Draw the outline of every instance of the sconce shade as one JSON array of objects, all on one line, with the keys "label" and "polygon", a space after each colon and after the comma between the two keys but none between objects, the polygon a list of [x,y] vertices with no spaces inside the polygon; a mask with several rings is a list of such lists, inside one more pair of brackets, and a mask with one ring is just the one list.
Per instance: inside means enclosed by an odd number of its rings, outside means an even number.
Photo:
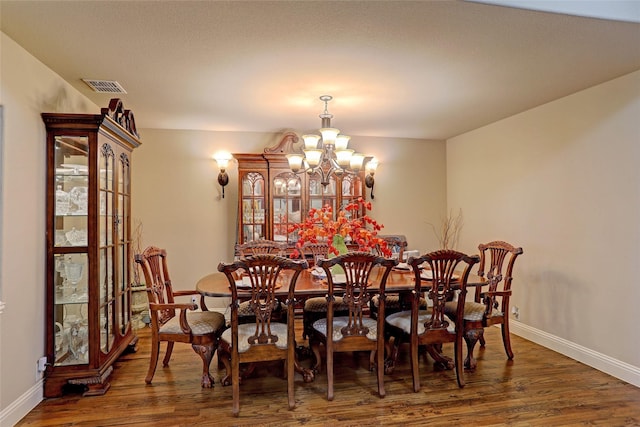
[{"label": "sconce shade", "polygon": [[367,173],[372,175],[376,172],[378,165],[378,160],[374,157],[368,161],[366,165],[365,169]]},{"label": "sconce shade", "polygon": [[229,162],[232,158],[232,156],[230,153],[221,151],[217,153],[213,156],[217,163],[221,171],[225,171],[228,166]]}]

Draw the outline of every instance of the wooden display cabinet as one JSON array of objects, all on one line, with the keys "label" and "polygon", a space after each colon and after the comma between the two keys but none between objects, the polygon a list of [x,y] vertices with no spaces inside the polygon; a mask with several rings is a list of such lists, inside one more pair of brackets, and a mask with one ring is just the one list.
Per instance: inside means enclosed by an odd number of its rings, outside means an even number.
[{"label": "wooden display cabinet", "polygon": [[46,252],[46,348],[47,366],[44,382],[44,397],[60,396],[68,384],[84,388],[84,395],[102,395],[108,390],[115,360],[127,349],[134,350],[137,340],[131,326],[131,221],[130,217],[131,199],[130,171],[132,150],[140,145],[132,112],[124,109],[119,99],[113,99],[109,106],[96,115],[42,113],[47,133]]},{"label": "wooden display cabinet", "polygon": [[352,201],[364,196],[364,173],[338,175],[332,174],[327,185],[323,185],[320,174],[292,173],[285,155],[295,151],[294,144],[298,142],[297,134],[287,131],[276,145],[265,149],[264,153],[248,154],[232,154],[238,163],[238,175],[239,191],[237,245],[253,240],[263,239],[279,241],[293,246],[297,239],[296,233],[288,233],[289,226],[304,221],[311,207],[319,209],[326,204],[331,205],[334,213]]}]

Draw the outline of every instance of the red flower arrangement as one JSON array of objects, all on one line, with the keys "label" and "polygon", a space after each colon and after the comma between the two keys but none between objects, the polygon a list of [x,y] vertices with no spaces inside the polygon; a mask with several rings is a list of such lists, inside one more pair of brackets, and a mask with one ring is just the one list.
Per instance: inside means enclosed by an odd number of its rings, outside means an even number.
[{"label": "red flower arrangement", "polygon": [[391,252],[386,241],[376,236],[384,226],[367,215],[360,216],[356,215],[362,211],[371,210],[372,205],[361,197],[348,205],[337,213],[337,218],[333,221],[333,208],[328,204],[319,209],[311,209],[305,221],[301,223],[292,225],[289,229],[290,233],[297,231],[299,238],[296,244],[296,248],[292,254],[294,258],[301,256],[301,250],[305,243],[327,242],[329,246],[329,252],[338,255],[339,251],[334,245],[334,236],[339,235],[344,239],[348,236],[353,244],[357,244],[360,251],[369,251],[375,248],[384,256],[391,257]]}]

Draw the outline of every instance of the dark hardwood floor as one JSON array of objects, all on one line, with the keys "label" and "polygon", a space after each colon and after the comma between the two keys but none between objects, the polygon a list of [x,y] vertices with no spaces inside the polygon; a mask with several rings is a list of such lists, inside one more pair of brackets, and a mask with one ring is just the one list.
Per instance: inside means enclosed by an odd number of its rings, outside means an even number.
[{"label": "dark hardwood floor", "polygon": [[[150,341],[148,329],[139,331],[139,347],[137,353],[123,355],[115,366],[111,388],[105,396],[83,398],[78,391],[43,401],[20,422],[18,426],[186,426],[200,425],[291,426],[298,425],[321,426],[405,425],[482,426],[493,425],[538,426],[598,425],[605,426],[640,426],[640,389],[519,337],[511,337],[516,359],[510,363],[504,354],[499,329],[490,327],[486,332],[487,347],[478,352],[478,370],[466,374],[466,388],[458,389],[453,371],[435,371],[431,360],[421,362],[421,391],[413,393],[407,350],[403,352],[394,374],[386,376],[386,398],[377,398],[375,373],[367,370],[368,355],[340,354],[336,360],[335,401],[326,401],[326,376],[321,372],[314,383],[306,384],[296,375],[296,409],[287,410],[286,381],[282,379],[280,364],[263,365],[240,386],[241,399],[240,416],[235,419],[231,413],[231,387],[221,387],[216,358],[211,366],[216,382],[214,389],[202,389],[200,385],[201,361],[188,345],[176,344],[170,367],[163,368],[160,361],[152,385],[146,385],[144,379],[148,366]],[[445,345],[444,353],[452,356],[453,348]],[[312,360],[301,360],[307,367]]]}]

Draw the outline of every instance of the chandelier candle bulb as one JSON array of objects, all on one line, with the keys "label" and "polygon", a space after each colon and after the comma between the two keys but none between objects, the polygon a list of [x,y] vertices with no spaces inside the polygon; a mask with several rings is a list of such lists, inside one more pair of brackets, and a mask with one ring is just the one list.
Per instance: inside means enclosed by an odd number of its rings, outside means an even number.
[{"label": "chandelier candle bulb", "polygon": [[341,149],[343,150],[339,150],[335,151],[337,163],[343,168],[350,166],[350,161],[352,156],[354,152],[354,150],[348,149]]},{"label": "chandelier candle bulb", "polygon": [[318,143],[320,139],[320,136],[311,134],[312,135],[304,135],[302,136],[305,146],[304,150],[317,149],[318,147]]},{"label": "chandelier candle bulb", "polygon": [[323,128],[319,130],[322,136],[322,138],[323,144],[330,145],[335,145],[335,142],[340,130],[335,128]]},{"label": "chandelier candle bulb", "polygon": [[346,150],[351,137],[350,136],[342,135],[338,135],[335,140],[335,150],[338,151],[342,150]]}]

